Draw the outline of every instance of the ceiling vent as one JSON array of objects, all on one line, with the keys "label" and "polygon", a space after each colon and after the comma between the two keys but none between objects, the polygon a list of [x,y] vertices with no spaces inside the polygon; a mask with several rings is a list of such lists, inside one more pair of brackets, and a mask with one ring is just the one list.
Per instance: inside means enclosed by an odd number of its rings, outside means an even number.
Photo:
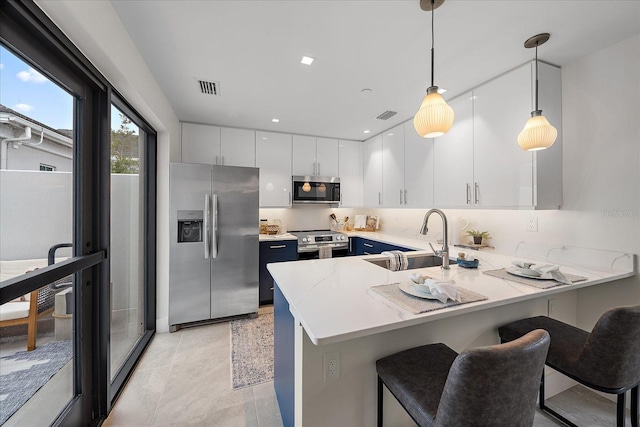
[{"label": "ceiling vent", "polygon": [[396,115],[398,113],[394,111],[386,111],[376,117],[378,119],[382,120],[386,120]]},{"label": "ceiling vent", "polygon": [[197,79],[200,87],[201,93],[208,95],[219,96],[220,96],[220,83],[215,81],[209,81]]}]

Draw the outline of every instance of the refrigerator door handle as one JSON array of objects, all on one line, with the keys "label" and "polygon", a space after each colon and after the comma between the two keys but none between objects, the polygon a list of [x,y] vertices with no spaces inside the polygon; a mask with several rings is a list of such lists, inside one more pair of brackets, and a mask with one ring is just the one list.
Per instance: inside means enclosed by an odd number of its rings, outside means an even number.
[{"label": "refrigerator door handle", "polygon": [[204,219],[204,259],[208,259],[210,255],[210,243],[209,245],[210,227],[209,221],[210,215],[210,196],[207,192],[205,195],[203,221]]},{"label": "refrigerator door handle", "polygon": [[213,206],[212,213],[212,235],[211,254],[211,258],[213,259],[217,258],[218,252],[218,198],[217,194],[213,194],[212,197]]}]

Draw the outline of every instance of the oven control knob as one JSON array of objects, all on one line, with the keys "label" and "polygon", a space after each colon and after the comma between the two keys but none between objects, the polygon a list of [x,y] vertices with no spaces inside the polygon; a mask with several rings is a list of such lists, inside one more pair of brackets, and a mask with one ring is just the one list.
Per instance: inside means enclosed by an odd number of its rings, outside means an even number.
[{"label": "oven control knob", "polygon": [[304,237],[302,240],[304,244],[305,243],[309,241],[308,237]]}]

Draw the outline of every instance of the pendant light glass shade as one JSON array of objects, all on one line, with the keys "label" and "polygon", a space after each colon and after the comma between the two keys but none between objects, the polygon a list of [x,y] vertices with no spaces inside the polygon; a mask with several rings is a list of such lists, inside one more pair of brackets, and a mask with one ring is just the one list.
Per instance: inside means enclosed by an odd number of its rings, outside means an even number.
[{"label": "pendant light glass shade", "polygon": [[441,136],[450,130],[454,121],[454,110],[449,106],[441,95],[437,93],[437,86],[434,90],[428,90],[417,113],[415,114],[413,122],[415,129],[420,136],[426,138],[433,138]]},{"label": "pendant light glass shade", "polygon": [[518,143],[523,150],[529,151],[533,151],[545,149],[551,147],[554,143],[557,137],[557,131],[540,112],[542,111],[538,111],[539,115],[532,115],[525,124],[524,128],[519,134],[517,139]]},{"label": "pendant light glass shade", "polygon": [[557,137],[557,131],[542,114],[542,112],[538,107],[538,59],[537,50],[538,46],[545,43],[550,37],[550,33],[542,33],[529,38],[524,44],[524,48],[535,48],[535,108],[532,112],[523,129],[519,134],[517,138],[518,143],[521,148],[526,151],[533,151],[545,149],[551,147],[554,143]]},{"label": "pendant light glass shade", "polygon": [[309,192],[311,191],[311,187],[309,182],[305,182],[302,187],[302,190],[305,192]]}]

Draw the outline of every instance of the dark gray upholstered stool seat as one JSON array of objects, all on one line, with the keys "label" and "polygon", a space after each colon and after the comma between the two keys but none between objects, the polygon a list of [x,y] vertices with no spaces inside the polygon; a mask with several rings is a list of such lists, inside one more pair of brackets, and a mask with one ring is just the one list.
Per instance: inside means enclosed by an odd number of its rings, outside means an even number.
[{"label": "dark gray upholstered stool seat", "polygon": [[[596,324],[591,333],[545,316],[540,316],[516,321],[500,327],[498,332],[503,343],[516,339],[534,329],[544,329],[550,333],[551,343],[546,361],[547,365],[580,383],[595,390],[618,395],[617,412],[617,426],[625,426],[625,392],[631,389],[631,418],[633,427],[638,427],[638,385],[640,381],[640,306],[614,308],[603,314]],[[544,375],[540,387],[540,408],[570,425],[574,424],[544,404]]]},{"label": "dark gray upholstered stool seat", "polygon": [[378,426],[382,426],[382,397],[384,384],[419,426],[533,426],[536,395],[550,340],[547,332],[539,329],[513,342],[467,350],[459,355],[444,344],[433,344],[410,349],[382,358],[375,363],[378,376]]}]

